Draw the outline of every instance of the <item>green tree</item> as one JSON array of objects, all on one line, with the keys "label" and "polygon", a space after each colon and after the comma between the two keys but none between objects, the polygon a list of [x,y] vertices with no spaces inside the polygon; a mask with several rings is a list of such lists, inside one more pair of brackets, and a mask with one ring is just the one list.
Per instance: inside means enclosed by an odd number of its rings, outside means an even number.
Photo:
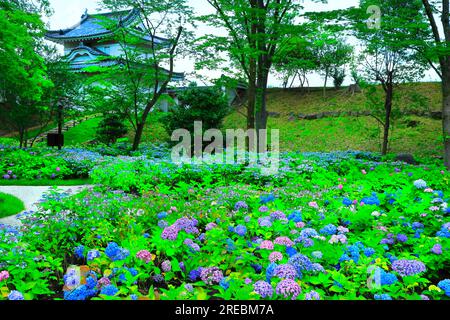
[{"label": "green tree", "polygon": [[217,68],[225,59],[218,59],[221,53],[228,54],[235,68],[244,73],[248,83],[247,128],[266,129],[268,115],[266,105],[267,88],[269,75],[274,63],[274,59],[288,38],[295,21],[300,15],[302,8],[300,1],[290,0],[206,0],[215,10],[214,14],[203,16],[201,20],[214,27],[224,28],[227,32],[226,36],[208,35],[200,39],[199,50],[214,49],[209,51],[209,57],[204,54],[198,57],[201,62],[198,66],[203,67]]},{"label": "green tree", "polygon": [[[318,70],[324,77],[323,96],[326,97],[326,91],[329,77],[333,77],[335,80],[340,77],[341,71],[344,65],[351,61],[353,47],[345,43],[345,42],[340,36],[336,36],[334,32],[329,31],[325,28],[316,38],[314,45],[314,51],[319,63],[319,67]],[[345,75],[345,68],[344,73]]]},{"label": "green tree", "polygon": [[[384,99],[384,113],[383,117],[374,116],[383,127],[382,155],[388,152],[391,118],[393,111],[393,101],[397,84],[414,81],[422,75],[425,70],[426,62],[410,47],[422,38],[425,39],[427,35],[423,27],[424,15],[419,1],[411,0],[386,0],[382,2],[378,0],[360,0],[360,8],[351,12],[353,33],[362,43],[364,47],[359,62],[359,71],[366,81],[380,83],[385,94]],[[367,21],[367,8],[373,5],[377,5],[384,9],[380,28],[373,28]]]},{"label": "green tree", "polygon": [[186,91],[181,92],[178,97],[179,101],[179,106],[175,108],[165,117],[164,121],[166,130],[170,137],[176,129],[185,129],[194,134],[194,121],[201,121],[204,132],[210,129],[220,129],[222,126],[224,118],[229,114],[230,109],[226,95],[223,93],[219,87],[198,87],[194,84],[189,87]]},{"label": "green tree", "polygon": [[108,114],[103,118],[98,127],[97,132],[97,136],[99,141],[108,145],[115,143],[118,139],[126,135],[128,130],[123,121],[123,119],[120,115],[112,113],[114,114]]},{"label": "green tree", "polygon": [[[140,25],[122,26],[117,27],[117,21],[104,21],[106,27],[115,31],[113,36],[115,41],[120,44],[122,52],[117,58],[120,63],[114,67],[91,69],[99,74],[90,81],[101,85],[95,91],[102,93],[110,103],[111,108],[118,108],[120,112],[131,124],[135,132],[133,150],[137,150],[141,142],[143,132],[149,116],[164,96],[174,76],[174,66],[176,58],[185,54],[193,32],[188,30],[192,16],[192,9],[186,5],[186,0],[163,0],[159,1],[133,0],[102,0],[102,6],[112,11],[133,8],[139,10],[141,17]],[[154,36],[170,39],[166,44],[159,44]]]},{"label": "green tree", "polygon": [[47,90],[54,86],[47,76],[45,62],[39,52],[43,47],[44,25],[39,14],[45,9],[45,2],[8,1],[1,1],[0,6],[0,112],[1,118],[10,128],[19,132],[20,146],[24,146],[28,129],[36,122],[36,118],[43,110],[42,98]]},{"label": "green tree", "polygon": [[292,36],[286,40],[285,45],[280,50],[279,54],[274,59],[274,68],[281,76],[283,80],[283,88],[292,87],[297,77],[300,82],[300,86],[303,87],[307,82],[307,74],[319,68],[319,62],[314,51],[314,30],[309,29],[306,25],[300,25],[293,28]]},{"label": "green tree", "polygon": [[[426,59],[442,80],[442,91],[443,103],[442,107],[443,115],[443,130],[445,153],[444,151],[445,165],[450,171],[450,22],[450,9],[449,0],[422,0],[422,4],[425,10],[429,28],[432,34],[432,43],[425,41],[418,47],[420,52]],[[435,14],[440,16],[441,25],[438,24]]]}]

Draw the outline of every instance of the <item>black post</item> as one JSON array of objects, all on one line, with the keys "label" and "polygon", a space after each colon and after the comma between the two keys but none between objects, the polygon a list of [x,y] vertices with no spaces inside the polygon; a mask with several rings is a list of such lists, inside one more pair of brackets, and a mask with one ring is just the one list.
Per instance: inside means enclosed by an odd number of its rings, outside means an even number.
[{"label": "black post", "polygon": [[[62,136],[63,114],[63,106],[62,102],[59,102],[58,107],[58,134],[60,138]],[[58,141],[58,150],[61,150],[62,148],[62,139],[59,138]]]}]

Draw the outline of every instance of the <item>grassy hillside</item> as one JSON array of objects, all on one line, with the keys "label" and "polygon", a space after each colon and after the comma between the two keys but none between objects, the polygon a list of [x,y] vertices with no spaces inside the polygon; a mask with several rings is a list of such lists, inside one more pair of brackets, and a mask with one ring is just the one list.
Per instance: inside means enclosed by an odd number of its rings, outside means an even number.
[{"label": "grassy hillside", "polygon": [[[363,92],[352,96],[344,89],[337,91],[330,89],[327,93],[327,98],[323,97],[321,89],[317,88],[310,91],[295,89],[270,89],[268,96],[268,111],[272,114],[268,122],[269,129],[280,129],[280,143],[282,151],[326,151],[351,150],[380,151],[381,127],[373,117],[365,116],[360,117],[345,115],[338,117],[329,117],[313,120],[305,120],[298,118],[300,114],[306,115],[327,112],[360,112],[370,110],[371,106]],[[413,115],[400,116],[394,122],[391,139],[390,152],[395,153],[407,152],[421,156],[425,155],[438,156],[442,154],[441,131],[441,121]],[[395,101],[395,108],[406,111],[418,110],[427,111],[439,111],[441,107],[441,100],[440,83],[420,83],[400,86]],[[81,144],[95,139],[95,132],[100,119],[92,119],[66,132],[66,145]],[[150,116],[142,141],[155,143],[166,141],[170,138],[164,130],[159,115]],[[245,128],[246,120],[241,113],[246,111],[243,107],[228,116],[224,124],[224,129]],[[377,93],[379,101],[383,101],[383,94],[380,87]],[[131,142],[133,133],[131,129],[128,136]]]},{"label": "grassy hillside", "polygon": [[[376,120],[369,116],[358,117],[346,116],[313,120],[302,120],[293,115],[302,114],[306,115],[334,111],[349,112],[370,110],[370,106],[364,93],[350,95],[345,88],[339,91],[331,89],[326,93],[328,97],[324,98],[321,89],[313,89],[309,92],[296,89],[270,89],[268,96],[268,111],[276,114],[269,118],[268,125],[269,129],[280,129],[280,146],[282,151],[326,151],[349,150],[380,151],[380,144],[382,129]],[[434,120],[430,118],[408,115],[400,117],[394,121],[391,139],[390,151],[394,153],[408,152],[421,156],[437,156],[442,154],[442,127],[441,120]],[[418,110],[427,111],[439,111],[441,107],[441,100],[440,83],[420,83],[416,84],[401,85],[395,100],[395,108],[406,111]],[[225,120],[225,128],[245,128],[246,119],[240,112],[234,112]],[[376,95],[382,101],[383,96],[380,87]]]}]

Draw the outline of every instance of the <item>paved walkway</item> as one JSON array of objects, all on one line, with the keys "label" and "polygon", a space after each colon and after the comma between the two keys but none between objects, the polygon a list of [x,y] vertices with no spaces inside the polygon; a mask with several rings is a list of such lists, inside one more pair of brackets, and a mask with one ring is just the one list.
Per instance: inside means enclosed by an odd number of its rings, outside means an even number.
[{"label": "paved walkway", "polygon": [[[0,186],[0,192],[13,195],[23,201],[25,207],[25,211],[37,211],[37,204],[42,197],[51,187],[46,187],[38,186],[40,187],[22,186]],[[19,220],[15,216],[12,216],[0,219],[0,224],[3,224],[16,226],[21,224]],[[80,192],[90,186],[85,186],[80,186],[60,187],[57,188],[63,192],[69,191],[74,194]]]}]

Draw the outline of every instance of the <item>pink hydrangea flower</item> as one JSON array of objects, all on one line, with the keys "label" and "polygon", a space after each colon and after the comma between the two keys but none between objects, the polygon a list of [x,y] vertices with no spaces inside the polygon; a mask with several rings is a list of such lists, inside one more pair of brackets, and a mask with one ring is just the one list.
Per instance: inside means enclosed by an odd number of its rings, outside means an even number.
[{"label": "pink hydrangea flower", "polygon": [[313,208],[318,209],[319,207],[317,203],[318,202],[311,202],[310,201],[309,206]]},{"label": "pink hydrangea flower", "polygon": [[100,287],[104,287],[110,285],[111,283],[110,279],[106,277],[102,277],[102,278],[98,280],[98,283]]},{"label": "pink hydrangea flower", "polygon": [[337,228],[339,233],[348,233],[349,231],[349,229],[342,226],[340,226]]},{"label": "pink hydrangea flower", "polygon": [[279,237],[275,239],[274,243],[276,244],[285,246],[290,247],[294,245],[294,242],[290,239],[287,237]]},{"label": "pink hydrangea flower", "polygon": [[307,225],[303,222],[298,222],[297,224],[296,222],[296,227],[299,228],[303,228]]},{"label": "pink hydrangea flower", "polygon": [[269,256],[269,258],[270,262],[274,263],[278,261],[281,261],[283,259],[283,255],[279,252],[277,251],[272,252]]},{"label": "pink hydrangea flower", "polygon": [[367,173],[367,171],[363,169],[362,171],[361,171],[363,175],[366,175]]},{"label": "pink hydrangea flower", "polygon": [[430,188],[426,188],[424,191],[424,192],[429,193],[433,193],[434,191],[434,190]]},{"label": "pink hydrangea flower", "polygon": [[146,250],[140,250],[136,255],[136,257],[140,260],[145,261],[143,262],[148,263],[152,261],[152,256],[150,252]]},{"label": "pink hydrangea flower", "polygon": [[437,206],[433,206],[429,208],[431,212],[432,211],[435,212],[440,210],[441,209]]},{"label": "pink hydrangea flower", "polygon": [[332,244],[340,243],[345,244],[347,243],[347,238],[346,236],[341,234],[342,235],[333,235],[330,240],[329,243]]},{"label": "pink hydrangea flower", "polygon": [[9,272],[7,271],[1,271],[0,274],[0,282],[9,278],[10,276]]},{"label": "pink hydrangea flower", "polygon": [[338,187],[339,190],[341,190],[345,187],[341,184],[339,184]]},{"label": "pink hydrangea flower", "polygon": [[261,249],[272,250],[274,249],[274,245],[272,241],[266,240],[262,241],[262,242],[260,246]]}]

